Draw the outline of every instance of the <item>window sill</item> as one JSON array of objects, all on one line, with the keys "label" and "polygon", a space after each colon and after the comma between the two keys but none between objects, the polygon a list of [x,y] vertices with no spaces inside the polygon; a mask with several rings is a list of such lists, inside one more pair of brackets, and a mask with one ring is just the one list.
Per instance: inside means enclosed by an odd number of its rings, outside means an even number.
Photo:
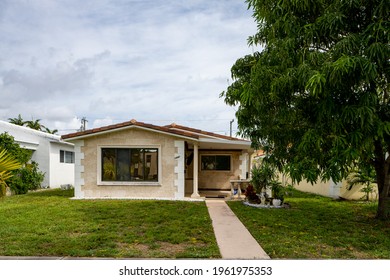
[{"label": "window sill", "polygon": [[98,182],[98,186],[142,186],[161,186],[160,182]]}]

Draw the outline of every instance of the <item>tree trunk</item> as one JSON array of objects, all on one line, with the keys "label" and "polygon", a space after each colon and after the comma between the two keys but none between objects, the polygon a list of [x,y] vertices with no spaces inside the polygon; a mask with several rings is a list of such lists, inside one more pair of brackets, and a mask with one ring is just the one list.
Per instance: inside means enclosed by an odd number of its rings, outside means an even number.
[{"label": "tree trunk", "polygon": [[375,147],[375,151],[376,157],[375,166],[377,181],[379,195],[377,212],[376,217],[382,220],[390,220],[390,155],[384,153],[382,145],[377,141]]},{"label": "tree trunk", "polygon": [[377,179],[379,196],[377,214],[377,218],[384,220],[389,220],[390,218],[390,183],[389,164],[387,163],[386,162],[381,170],[377,170]]}]

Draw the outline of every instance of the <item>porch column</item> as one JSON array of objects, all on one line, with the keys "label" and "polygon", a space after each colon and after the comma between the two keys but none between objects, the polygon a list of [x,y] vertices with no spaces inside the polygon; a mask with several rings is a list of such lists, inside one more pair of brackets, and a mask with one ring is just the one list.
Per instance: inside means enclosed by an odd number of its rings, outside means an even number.
[{"label": "porch column", "polygon": [[198,192],[198,164],[199,166],[198,159],[199,155],[198,154],[198,144],[194,144],[194,150],[193,169],[193,194],[190,196],[193,198],[199,198],[200,196]]}]

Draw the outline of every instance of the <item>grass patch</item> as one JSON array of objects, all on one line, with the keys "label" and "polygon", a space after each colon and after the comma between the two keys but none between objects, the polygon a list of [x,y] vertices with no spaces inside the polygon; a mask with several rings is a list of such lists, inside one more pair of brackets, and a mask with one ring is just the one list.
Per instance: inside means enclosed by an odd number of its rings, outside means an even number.
[{"label": "grass patch", "polygon": [[204,202],[161,201],[133,200],[69,200],[73,195],[73,191],[55,190],[48,190],[0,199],[0,234],[1,238],[0,247],[0,255],[9,256],[61,256],[131,258],[219,258],[220,255],[207,209]]},{"label": "grass patch", "polygon": [[292,205],[290,209],[260,209],[246,206],[239,202],[228,202],[230,207],[244,224],[267,253],[274,259],[390,259],[390,222],[375,220],[376,203],[371,203],[352,201],[337,201],[329,198],[293,191],[291,195],[284,200]]}]

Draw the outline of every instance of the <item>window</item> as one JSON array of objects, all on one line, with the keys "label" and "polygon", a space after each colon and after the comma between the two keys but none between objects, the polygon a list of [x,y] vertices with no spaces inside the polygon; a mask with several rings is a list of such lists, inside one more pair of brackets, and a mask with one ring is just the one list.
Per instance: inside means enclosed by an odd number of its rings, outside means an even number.
[{"label": "window", "polygon": [[63,163],[74,163],[74,152],[68,151],[60,150],[60,162]]},{"label": "window", "polygon": [[102,168],[101,180],[104,182],[118,182],[135,181],[158,182],[158,149],[154,148],[102,148],[101,152]]},{"label": "window", "polygon": [[201,170],[209,170],[226,171],[230,171],[231,169],[231,156],[229,155],[202,155],[201,158]]}]

